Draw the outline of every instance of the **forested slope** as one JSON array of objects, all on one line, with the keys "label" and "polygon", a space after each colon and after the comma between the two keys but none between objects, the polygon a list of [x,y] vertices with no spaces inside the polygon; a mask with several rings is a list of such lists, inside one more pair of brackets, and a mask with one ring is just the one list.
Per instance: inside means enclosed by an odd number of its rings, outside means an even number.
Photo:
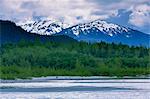
[{"label": "forested slope", "polygon": [[118,44],[113,44],[115,43],[109,44],[104,42],[98,43],[73,42],[68,43],[54,42],[41,42],[40,40],[36,40],[35,42],[26,41],[22,40],[21,42],[13,44],[7,44],[1,45],[1,53],[0,51],[1,58],[0,62],[1,66],[1,78],[6,79],[20,78],[24,78],[34,76],[39,76],[62,75],[69,75],[92,76],[100,75],[111,76],[117,76],[134,75],[132,76],[139,75],[143,75],[150,74],[150,68],[149,55],[150,49],[142,47],[130,47],[126,45]]}]

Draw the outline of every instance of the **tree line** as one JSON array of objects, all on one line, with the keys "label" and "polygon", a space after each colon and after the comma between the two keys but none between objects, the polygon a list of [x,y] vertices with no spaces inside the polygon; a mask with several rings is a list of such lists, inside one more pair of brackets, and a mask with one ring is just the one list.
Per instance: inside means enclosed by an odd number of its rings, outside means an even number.
[{"label": "tree line", "polygon": [[[35,76],[61,75],[100,75],[129,75],[148,74],[150,73],[149,69],[150,67],[150,63],[149,59],[150,49],[145,47],[139,47],[124,45],[120,43],[121,44],[108,43],[102,42],[98,43],[76,42],[60,43],[62,42],[40,42],[40,40],[37,40],[33,42],[25,41],[23,40],[19,42],[12,44],[12,43],[1,45],[0,49],[1,49],[0,53],[1,57],[0,62],[1,70],[1,74],[3,78],[9,78],[10,75],[14,75],[13,77],[19,76],[17,75],[22,75],[22,77]],[[38,74],[32,74],[33,70],[37,70]],[[12,71],[12,68],[16,68],[14,69]],[[30,73],[26,73],[29,72],[30,70]],[[41,71],[44,70],[46,71]]]}]

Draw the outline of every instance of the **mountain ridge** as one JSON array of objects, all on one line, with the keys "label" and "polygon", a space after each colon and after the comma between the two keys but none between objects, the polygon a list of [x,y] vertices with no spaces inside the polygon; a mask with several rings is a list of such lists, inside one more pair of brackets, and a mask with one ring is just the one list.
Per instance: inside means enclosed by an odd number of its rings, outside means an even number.
[{"label": "mountain ridge", "polygon": [[[114,42],[115,43],[119,43],[136,46],[150,46],[149,41],[150,35],[143,33],[139,31],[124,27],[120,25],[100,20],[96,20],[91,22],[86,23],[78,24],[74,26],[69,26],[63,27],[63,23],[59,22],[52,21],[51,19],[50,23],[48,19],[43,19],[45,20],[29,22],[20,24],[15,24],[25,30],[27,32],[34,35],[35,34],[43,35],[44,36],[48,36],[48,38],[52,36],[65,35],[74,39],[78,41],[84,41],[93,43],[102,41],[110,43]],[[58,23],[60,24],[57,24]],[[29,28],[30,27],[32,28]]]},{"label": "mountain ridge", "polygon": [[51,36],[45,35],[41,35],[33,33],[28,32],[24,30],[19,26],[17,26],[14,22],[8,21],[0,20],[0,44],[10,43],[14,43],[18,42],[22,40],[30,41],[34,41],[38,39],[42,41],[43,42],[47,41],[56,42],[66,42],[64,43],[71,42],[77,42],[76,40],[72,38],[65,35]]}]

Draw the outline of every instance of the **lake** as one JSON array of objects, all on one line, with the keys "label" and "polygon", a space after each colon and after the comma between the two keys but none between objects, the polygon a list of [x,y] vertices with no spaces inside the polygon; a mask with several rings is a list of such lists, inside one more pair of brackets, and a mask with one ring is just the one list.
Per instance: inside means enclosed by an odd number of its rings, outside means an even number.
[{"label": "lake", "polygon": [[83,79],[77,77],[77,78],[68,79],[66,78],[61,79],[47,78],[36,78],[32,80],[22,80],[14,81],[16,80],[8,81],[1,81],[0,88],[0,99],[150,99],[150,79],[108,79],[110,78],[104,79],[99,79],[97,78],[93,79],[89,78]]}]

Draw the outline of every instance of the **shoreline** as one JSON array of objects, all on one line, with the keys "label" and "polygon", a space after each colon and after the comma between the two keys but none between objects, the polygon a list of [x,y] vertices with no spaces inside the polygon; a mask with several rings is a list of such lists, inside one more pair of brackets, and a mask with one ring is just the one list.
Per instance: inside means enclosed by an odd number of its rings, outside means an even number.
[{"label": "shoreline", "polygon": [[44,82],[52,80],[111,80],[116,79],[114,80],[119,79],[117,80],[126,79],[132,79],[130,80],[135,79],[133,80],[138,79],[150,79],[150,78],[149,74],[148,76],[134,76],[136,77],[132,76],[126,76],[122,77],[112,76],[114,77],[106,76],[54,76],[40,77],[32,77],[29,79],[17,79],[13,80],[5,79],[0,79],[0,83],[17,83],[18,81],[18,83],[22,82],[20,83],[25,82]]}]

